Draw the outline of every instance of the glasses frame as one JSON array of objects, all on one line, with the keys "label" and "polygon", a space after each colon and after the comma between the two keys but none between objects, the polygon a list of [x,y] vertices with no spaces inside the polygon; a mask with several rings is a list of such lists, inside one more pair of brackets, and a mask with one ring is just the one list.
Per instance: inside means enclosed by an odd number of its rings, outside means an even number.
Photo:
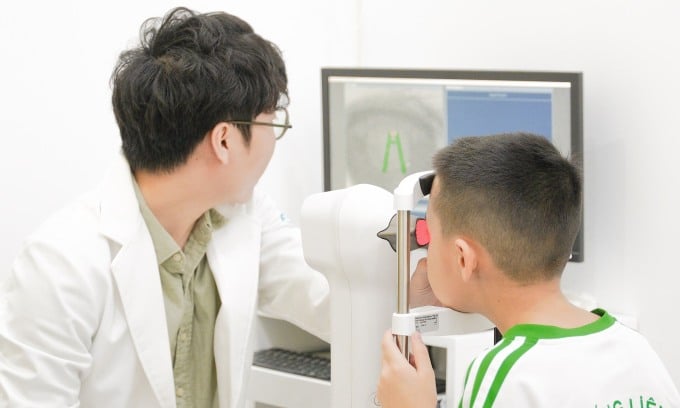
[{"label": "glasses frame", "polygon": [[285,114],[285,119],[284,124],[277,124],[268,122],[254,121],[228,120],[227,123],[235,124],[248,125],[260,125],[274,127],[279,128],[283,128],[283,132],[274,139],[278,141],[286,134],[288,129],[292,128],[289,119],[289,114],[287,108],[282,108],[277,110],[282,110]]}]

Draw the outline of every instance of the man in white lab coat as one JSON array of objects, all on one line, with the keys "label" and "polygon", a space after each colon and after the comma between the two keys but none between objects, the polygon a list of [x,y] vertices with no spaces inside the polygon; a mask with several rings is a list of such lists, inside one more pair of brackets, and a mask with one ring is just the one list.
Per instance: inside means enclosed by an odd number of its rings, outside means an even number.
[{"label": "man in white lab coat", "polygon": [[253,189],[270,160],[277,139],[290,127],[287,112],[287,78],[279,49],[253,32],[247,23],[227,13],[199,14],[181,7],[143,25],[140,46],[122,53],[112,76],[114,110],[121,134],[123,155],[100,186],[50,218],[27,242],[15,262],[9,278],[0,288],[0,406],[107,407],[244,406],[254,341],[255,311],[287,320],[324,339],[328,339],[328,285],[323,277],[304,263],[298,230],[291,226],[265,195]]}]

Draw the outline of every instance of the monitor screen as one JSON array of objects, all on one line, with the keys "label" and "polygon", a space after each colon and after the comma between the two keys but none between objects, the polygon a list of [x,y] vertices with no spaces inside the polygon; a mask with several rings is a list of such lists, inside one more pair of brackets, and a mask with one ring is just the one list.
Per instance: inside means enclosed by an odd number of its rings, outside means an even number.
[{"label": "monitor screen", "polygon": [[[551,141],[563,155],[577,158],[582,165],[582,75],[574,72],[455,71],[323,68],[322,74],[324,151],[324,187],[326,191],[343,188],[362,183],[374,184],[392,192],[404,177],[412,173],[431,169],[431,160],[434,152],[461,137],[523,131],[542,135]],[[572,261],[583,261],[583,227],[572,251]]]}]

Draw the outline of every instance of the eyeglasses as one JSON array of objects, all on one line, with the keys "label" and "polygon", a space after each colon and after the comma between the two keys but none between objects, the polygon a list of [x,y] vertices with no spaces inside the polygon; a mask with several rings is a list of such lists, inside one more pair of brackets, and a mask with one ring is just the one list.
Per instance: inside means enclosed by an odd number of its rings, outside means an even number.
[{"label": "eyeglasses", "polygon": [[246,125],[260,125],[273,127],[275,134],[276,141],[277,140],[281,139],[289,128],[293,128],[289,121],[289,116],[288,112],[286,108],[282,108],[275,111],[273,122],[250,121],[246,121],[234,120],[227,121],[228,123]]}]

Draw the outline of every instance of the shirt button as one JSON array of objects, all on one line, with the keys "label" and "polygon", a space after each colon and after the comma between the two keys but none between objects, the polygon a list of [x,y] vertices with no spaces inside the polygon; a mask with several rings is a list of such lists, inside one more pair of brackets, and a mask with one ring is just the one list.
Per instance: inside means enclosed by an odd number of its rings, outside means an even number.
[{"label": "shirt button", "polygon": [[182,397],[184,393],[183,389],[181,387],[176,389],[176,394],[178,397]]},{"label": "shirt button", "polygon": [[172,259],[176,262],[178,262],[182,260],[182,255],[179,253],[175,253],[177,254],[174,254]]}]

